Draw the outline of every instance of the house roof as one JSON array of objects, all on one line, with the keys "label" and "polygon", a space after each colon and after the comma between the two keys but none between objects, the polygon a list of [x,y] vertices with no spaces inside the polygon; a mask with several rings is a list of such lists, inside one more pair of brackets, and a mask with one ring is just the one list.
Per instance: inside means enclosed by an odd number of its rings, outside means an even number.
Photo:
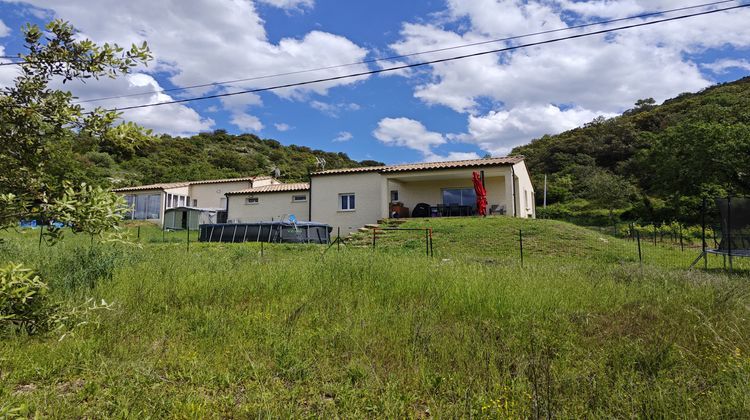
[{"label": "house roof", "polygon": [[386,173],[416,171],[446,169],[452,169],[472,167],[502,166],[507,165],[513,165],[524,160],[524,156],[509,156],[504,157],[480,159],[434,162],[394,165],[349,168],[335,169],[315,172],[311,175],[325,175],[355,173],[375,172]]},{"label": "house roof", "polygon": [[163,190],[172,188],[185,187],[191,184],[188,182],[178,182],[174,183],[164,183],[144,185],[139,186],[125,187],[113,189],[114,192],[141,191],[146,190]]},{"label": "house roof", "polygon": [[273,178],[269,176],[252,176],[248,177],[208,180],[191,181],[168,183],[151,184],[147,185],[129,187],[125,187],[113,189],[114,192],[141,191],[146,190],[162,190],[181,187],[184,187],[192,185],[197,185],[232,182],[253,181],[271,179]]},{"label": "house roof", "polygon": [[270,185],[247,189],[239,191],[235,191],[226,193],[226,195],[233,195],[252,194],[265,193],[284,192],[305,191],[309,190],[309,183],[286,183],[284,184],[280,184]]}]

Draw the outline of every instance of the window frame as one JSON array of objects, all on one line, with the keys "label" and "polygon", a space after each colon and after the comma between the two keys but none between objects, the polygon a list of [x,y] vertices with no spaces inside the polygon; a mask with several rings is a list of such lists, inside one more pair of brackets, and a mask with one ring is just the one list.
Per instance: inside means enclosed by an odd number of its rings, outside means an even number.
[{"label": "window frame", "polygon": [[[339,193],[338,196],[338,211],[343,212],[352,212],[356,211],[356,193]],[[344,205],[344,197],[348,197],[346,200],[346,208]]]},{"label": "window frame", "polygon": [[[259,203],[259,197],[255,196],[250,196],[252,197],[246,197],[244,201],[244,204],[247,205],[258,205]],[[251,200],[255,200],[253,201],[251,203]]]},{"label": "window frame", "polygon": [[291,198],[291,202],[294,203],[302,203],[307,202],[308,198],[306,194],[293,194]]}]

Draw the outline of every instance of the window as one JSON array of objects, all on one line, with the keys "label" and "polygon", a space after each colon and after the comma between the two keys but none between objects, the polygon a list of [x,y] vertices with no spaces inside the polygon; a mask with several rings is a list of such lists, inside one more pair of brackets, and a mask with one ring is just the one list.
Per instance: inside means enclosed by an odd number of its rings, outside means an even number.
[{"label": "window", "polygon": [[192,202],[193,200],[193,207],[197,207],[198,206],[198,202],[197,199],[193,199]]},{"label": "window", "polygon": [[166,199],[167,208],[171,208],[172,206],[172,194],[167,194],[167,201]]},{"label": "window", "polygon": [[473,188],[459,188],[455,189],[443,189],[443,205],[454,205],[469,206],[476,207],[476,194]]},{"label": "window", "polygon": [[246,204],[250,205],[259,203],[259,198],[257,197],[247,197],[245,203]]},{"label": "window", "polygon": [[227,206],[227,198],[225,197],[221,197],[220,200],[220,208],[226,208]]},{"label": "window", "polygon": [[179,196],[179,206],[185,206],[185,196]]},{"label": "window", "polygon": [[390,201],[393,203],[398,202],[399,198],[399,194],[398,190],[391,190],[390,193]]},{"label": "window", "polygon": [[127,205],[128,210],[125,216],[126,219],[132,219],[135,202],[135,196],[133,195],[125,195],[126,207]]},{"label": "window", "polygon": [[177,207],[178,205],[178,199],[177,195],[173,195],[172,198],[172,207]]},{"label": "window", "polygon": [[339,195],[340,199],[340,210],[345,211],[351,211],[355,210],[355,195],[352,193],[348,193]]},{"label": "window", "polygon": [[305,195],[293,195],[292,198],[292,202],[306,202],[307,200],[307,196]]},{"label": "window", "polygon": [[152,195],[139,195],[131,196],[132,210],[129,218],[136,220],[159,219],[161,214],[161,194],[156,194]]}]

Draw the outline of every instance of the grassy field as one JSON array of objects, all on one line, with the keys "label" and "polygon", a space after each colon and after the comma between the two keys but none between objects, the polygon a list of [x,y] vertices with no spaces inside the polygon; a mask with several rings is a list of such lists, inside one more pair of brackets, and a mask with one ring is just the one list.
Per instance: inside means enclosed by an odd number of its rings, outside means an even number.
[{"label": "grassy field", "polygon": [[[0,262],[18,261],[36,269],[59,301],[74,306],[91,297],[113,303],[111,310],[96,312],[91,321],[64,335],[29,336],[9,332],[0,341],[0,414],[52,417],[335,417],[707,417],[746,418],[750,416],[750,288],[746,262],[736,261],[736,274],[726,274],[714,258],[710,272],[685,270],[697,251],[643,244],[644,264],[639,264],[636,244],[560,222],[490,218],[413,221],[406,226],[433,227],[435,258],[426,258],[422,233],[398,232],[379,237],[374,251],[365,236],[339,249],[310,245],[265,245],[262,257],[259,244],[186,244],[184,234],[142,227],[139,247],[90,243],[89,238],[69,236],[55,247],[38,246],[38,232],[1,233]],[[524,235],[524,267],[520,265],[518,230]]]}]

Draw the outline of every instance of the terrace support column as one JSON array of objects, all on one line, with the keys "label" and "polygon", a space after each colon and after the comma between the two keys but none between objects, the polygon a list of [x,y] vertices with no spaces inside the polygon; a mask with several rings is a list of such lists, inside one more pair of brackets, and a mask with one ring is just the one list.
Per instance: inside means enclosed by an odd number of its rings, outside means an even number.
[{"label": "terrace support column", "polygon": [[513,181],[513,174],[509,167],[504,172],[504,176],[505,190],[504,192],[506,211],[505,215],[509,216],[513,216],[515,209],[514,210],[513,190],[514,186]]},{"label": "terrace support column", "polygon": [[381,176],[380,195],[380,212],[381,214],[380,218],[390,218],[389,209],[389,179],[385,176]]}]

